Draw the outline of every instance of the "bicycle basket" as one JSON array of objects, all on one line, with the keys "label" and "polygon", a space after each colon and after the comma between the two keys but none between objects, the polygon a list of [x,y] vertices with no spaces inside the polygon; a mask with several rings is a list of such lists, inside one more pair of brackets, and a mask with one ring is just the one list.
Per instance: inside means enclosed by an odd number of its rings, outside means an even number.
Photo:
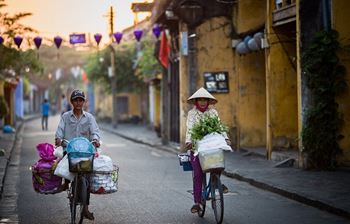
[{"label": "bicycle basket", "polygon": [[90,176],[90,181],[91,185],[90,188],[90,192],[96,194],[106,194],[113,193],[118,191],[118,181],[119,167],[115,165],[114,165],[112,171],[93,171],[93,172]]},{"label": "bicycle basket", "polygon": [[204,173],[205,172],[209,172],[213,169],[224,169],[225,167],[224,153],[222,149],[212,149],[214,150],[210,150],[199,152],[199,159],[201,167]]},{"label": "bicycle basket", "polygon": [[193,170],[190,160],[190,156],[186,153],[180,153],[182,154],[178,154],[178,155],[180,166],[182,166],[184,172],[185,171],[191,171]]},{"label": "bicycle basket", "polygon": [[74,152],[80,152],[91,153],[95,153],[96,150],[95,149],[92,143],[87,139],[83,137],[76,137],[69,141],[68,145],[66,150],[68,154]]},{"label": "bicycle basket", "polygon": [[69,154],[68,152],[69,170],[70,172],[77,173],[88,173],[93,171],[93,165],[94,155],[93,153],[81,152],[70,152]]}]

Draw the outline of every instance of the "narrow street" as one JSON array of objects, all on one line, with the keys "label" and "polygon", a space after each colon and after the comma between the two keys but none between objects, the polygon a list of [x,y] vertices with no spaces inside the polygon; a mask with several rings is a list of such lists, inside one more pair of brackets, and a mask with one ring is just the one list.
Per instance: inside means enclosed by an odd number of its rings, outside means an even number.
[{"label": "narrow street", "polygon": [[[95,223],[215,223],[212,209],[208,209],[204,218],[200,218],[196,215],[191,214],[189,210],[192,205],[191,184],[191,173],[182,171],[175,154],[156,149],[129,141],[107,132],[102,132],[103,140],[102,153],[111,157],[120,168],[119,179],[119,191],[113,194],[105,195],[92,195],[90,210],[95,214]],[[31,172],[29,167],[37,161],[38,157],[35,147],[38,143],[47,142],[53,142],[55,128],[59,117],[50,117],[49,131],[41,131],[40,120],[36,119],[25,124],[23,134],[23,139],[15,151],[19,153],[11,163],[6,181],[5,191],[4,195],[11,195],[12,204],[6,204],[1,203],[2,211],[16,207],[13,217],[18,217],[19,223],[28,224],[37,223],[69,223],[69,209],[67,196],[65,192],[53,195],[42,195],[34,192],[31,181]],[[223,176],[222,181],[229,187],[230,191],[225,197],[225,210],[224,223],[328,223],[346,223],[346,220],[323,211],[298,203],[275,194],[252,187],[246,183],[234,180]],[[86,223],[92,223],[87,220]]]}]

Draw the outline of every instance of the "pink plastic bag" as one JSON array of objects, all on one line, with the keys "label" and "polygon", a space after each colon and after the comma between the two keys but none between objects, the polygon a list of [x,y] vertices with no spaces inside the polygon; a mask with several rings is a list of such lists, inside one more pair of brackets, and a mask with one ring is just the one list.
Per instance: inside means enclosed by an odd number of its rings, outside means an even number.
[{"label": "pink plastic bag", "polygon": [[59,192],[59,188],[61,184],[62,180],[62,178],[53,174],[56,164],[57,166],[56,161],[46,161],[42,159],[41,159],[32,166],[32,179],[34,190],[39,193],[51,194]]},{"label": "pink plastic bag", "polygon": [[54,146],[52,144],[46,143],[40,143],[42,144],[38,144],[36,147],[40,157],[44,160],[47,161],[52,161],[56,159],[57,157],[53,155],[54,151]]}]

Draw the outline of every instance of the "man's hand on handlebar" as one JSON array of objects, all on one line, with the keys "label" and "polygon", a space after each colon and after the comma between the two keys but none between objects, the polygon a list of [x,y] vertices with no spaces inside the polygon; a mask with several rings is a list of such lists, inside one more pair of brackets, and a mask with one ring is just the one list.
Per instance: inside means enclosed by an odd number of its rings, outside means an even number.
[{"label": "man's hand on handlebar", "polygon": [[55,146],[57,147],[61,146],[62,140],[59,138],[55,138]]},{"label": "man's hand on handlebar", "polygon": [[96,147],[94,148],[99,148],[100,146],[100,142],[96,139],[95,138],[92,142],[92,144]]}]

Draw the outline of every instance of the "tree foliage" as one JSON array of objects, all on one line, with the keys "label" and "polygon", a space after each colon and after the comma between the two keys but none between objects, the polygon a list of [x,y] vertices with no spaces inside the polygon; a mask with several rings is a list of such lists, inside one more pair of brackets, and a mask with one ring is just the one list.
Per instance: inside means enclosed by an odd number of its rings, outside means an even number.
[{"label": "tree foliage", "polygon": [[138,73],[142,78],[146,80],[153,77],[158,74],[161,73],[161,67],[158,62],[154,55],[154,50],[155,46],[154,45],[154,41],[150,40],[151,39],[147,39],[143,41],[142,51],[142,55],[139,61],[138,66]]},{"label": "tree foliage", "polygon": [[30,33],[34,33],[35,31],[33,28],[20,24],[20,20],[33,14],[30,13],[19,13],[14,15],[10,15],[2,10],[7,6],[4,0],[0,0],[0,26],[2,29],[2,34],[1,34],[4,39],[4,43],[0,47],[0,79],[6,78],[7,73],[12,70],[16,72],[17,74],[21,73],[21,69],[28,67],[32,70],[36,71],[40,71],[43,67],[37,58],[35,53],[33,50],[29,50],[22,52],[12,48],[14,46],[13,39],[16,35],[18,35]]},{"label": "tree foliage", "polygon": [[111,79],[108,75],[108,67],[110,67],[111,61],[111,51],[115,51],[115,66],[117,85],[117,92],[137,92],[141,90],[144,86],[143,81],[134,74],[134,68],[135,50],[134,45],[130,44],[121,44],[123,45],[118,45],[115,49],[111,49],[111,47],[108,47],[90,56],[84,70],[88,71],[87,72],[89,80],[97,84],[105,86],[107,91],[111,93]]},{"label": "tree foliage", "polygon": [[341,126],[343,122],[341,115],[338,111],[338,104],[335,99],[346,89],[347,85],[345,80],[346,68],[340,64],[337,56],[337,52],[339,48],[338,35],[337,31],[320,31],[315,36],[310,46],[302,56],[302,64],[307,86],[311,91],[313,102],[310,109],[307,111],[305,121],[302,132],[303,152],[306,152],[309,168],[320,169],[333,169],[336,165],[336,156],[342,152],[338,142],[344,137],[340,133]]}]

